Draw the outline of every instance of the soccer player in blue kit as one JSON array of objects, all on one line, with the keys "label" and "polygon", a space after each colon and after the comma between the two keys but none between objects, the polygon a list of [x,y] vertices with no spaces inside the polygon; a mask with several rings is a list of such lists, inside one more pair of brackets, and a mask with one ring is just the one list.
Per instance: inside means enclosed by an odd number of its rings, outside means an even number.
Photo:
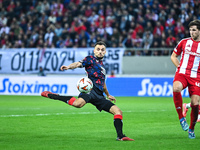
[{"label": "soccer player in blue kit", "polygon": [[[82,60],[78,62],[75,62],[67,66],[61,66],[60,70],[65,70],[79,68],[85,67],[86,73],[87,71],[88,76],[92,81],[94,85],[92,90],[88,93],[80,93],[77,100],[75,97],[71,96],[63,96],[47,91],[42,92],[41,95],[48,98],[62,101],[72,106],[79,108],[83,107],[85,104],[90,103],[94,105],[100,111],[104,110],[105,111],[110,113],[114,115],[114,126],[116,130],[117,134],[117,140],[120,141],[134,141],[134,139],[132,139],[124,135],[122,130],[123,124],[122,117],[123,119],[122,112],[116,105],[111,102],[112,101],[116,102],[116,101],[115,97],[109,94],[105,81],[106,76],[106,72],[102,61],[106,53],[106,44],[102,41],[100,41],[95,44],[94,51],[94,56],[88,56],[86,57]],[[105,93],[108,99],[102,94]]]}]

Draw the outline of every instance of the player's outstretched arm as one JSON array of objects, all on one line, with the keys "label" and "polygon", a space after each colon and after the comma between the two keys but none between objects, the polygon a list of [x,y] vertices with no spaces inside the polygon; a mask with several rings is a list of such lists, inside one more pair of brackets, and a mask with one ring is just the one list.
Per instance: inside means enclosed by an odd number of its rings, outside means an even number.
[{"label": "player's outstretched arm", "polygon": [[62,70],[74,69],[82,66],[82,63],[79,62],[75,62],[67,66],[64,66],[66,65],[61,66],[60,70],[64,71]]}]

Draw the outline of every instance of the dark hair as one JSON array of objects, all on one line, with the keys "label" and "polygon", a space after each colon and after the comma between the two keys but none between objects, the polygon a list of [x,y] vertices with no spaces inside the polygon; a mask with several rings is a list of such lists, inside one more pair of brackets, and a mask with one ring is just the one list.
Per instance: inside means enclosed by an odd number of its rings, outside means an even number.
[{"label": "dark hair", "polygon": [[190,22],[188,26],[189,26],[189,28],[192,26],[197,26],[197,29],[200,30],[200,20],[194,20]]},{"label": "dark hair", "polygon": [[101,41],[98,41],[97,44],[96,42],[94,47],[97,45],[104,45],[106,48],[106,46],[105,42]]}]

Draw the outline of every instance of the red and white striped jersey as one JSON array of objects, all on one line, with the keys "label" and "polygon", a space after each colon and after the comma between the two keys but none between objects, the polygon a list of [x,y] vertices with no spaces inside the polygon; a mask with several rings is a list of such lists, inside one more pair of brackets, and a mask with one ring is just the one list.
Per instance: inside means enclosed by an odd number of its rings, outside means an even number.
[{"label": "red and white striped jersey", "polygon": [[177,72],[180,73],[185,74],[193,78],[200,78],[200,41],[195,41],[191,38],[184,38],[186,39],[182,39],[175,48],[174,51],[177,55],[181,55],[180,63],[177,69]]}]

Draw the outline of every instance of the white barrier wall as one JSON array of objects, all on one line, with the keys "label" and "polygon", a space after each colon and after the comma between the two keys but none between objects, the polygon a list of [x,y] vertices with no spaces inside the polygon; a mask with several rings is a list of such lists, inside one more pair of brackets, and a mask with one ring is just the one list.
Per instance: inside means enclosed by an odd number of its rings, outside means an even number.
[{"label": "white barrier wall", "polygon": [[78,81],[79,77],[59,77],[61,76],[55,77],[46,77],[26,76],[15,76],[17,77],[11,76],[4,76],[6,77],[0,76],[0,94],[3,95],[40,95],[41,92],[45,91],[49,91],[61,94],[68,95],[68,94],[73,95],[78,95],[79,93],[76,87],[76,82]]},{"label": "white barrier wall", "polygon": [[176,70],[176,68],[172,62],[171,61],[171,57],[169,56],[138,56],[140,57],[134,56],[125,56],[127,57],[123,57],[122,73],[125,74],[133,74],[135,75],[140,74],[144,74],[151,75],[149,74],[156,75],[163,75],[161,74],[168,75],[174,75]]},{"label": "white barrier wall", "polygon": [[[78,96],[79,92],[76,87],[77,82],[82,76],[68,76],[64,77],[60,76],[51,77],[49,76],[45,77],[29,76],[0,76],[0,95],[40,95],[44,91],[50,91],[56,93],[62,94],[63,95],[67,95]],[[172,97],[173,93],[172,87],[173,81],[173,77],[119,77],[115,78],[107,78],[106,83],[110,94],[116,96],[135,96],[156,97]],[[182,96],[187,97],[189,94],[187,90],[182,90]]]}]

